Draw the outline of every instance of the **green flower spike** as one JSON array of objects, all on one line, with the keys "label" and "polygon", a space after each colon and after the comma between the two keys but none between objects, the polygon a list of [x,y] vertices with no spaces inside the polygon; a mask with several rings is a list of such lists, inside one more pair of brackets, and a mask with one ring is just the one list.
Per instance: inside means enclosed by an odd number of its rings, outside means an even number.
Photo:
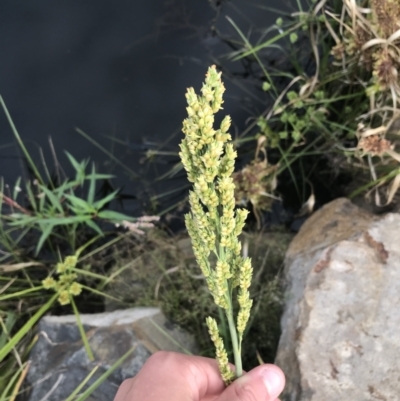
[{"label": "green flower spike", "polygon": [[[211,338],[216,348],[216,355],[222,378],[227,385],[242,374],[241,346],[243,334],[248,321],[252,304],[249,295],[252,274],[251,259],[241,257],[241,245],[238,238],[242,231],[248,212],[242,209],[235,210],[234,185],[232,177],[236,155],[229,132],[231,120],[229,116],[225,116],[218,129],[214,129],[214,115],[220,110],[223,102],[222,96],[225,90],[220,74],[213,65],[208,71],[200,95],[196,94],[193,88],[189,88],[186,93],[188,118],[183,121],[183,130],[185,137],[180,146],[180,156],[189,180],[193,185],[193,190],[189,193],[190,211],[185,217],[186,226],[190,235],[195,256],[216,304],[224,310],[228,321],[233,350],[236,373],[232,372],[229,365],[227,353],[218,330],[217,322],[209,316],[206,320]],[[237,294],[239,309],[235,322],[232,301],[233,294]],[[218,258],[215,267],[211,266],[209,258],[212,253]]]}]

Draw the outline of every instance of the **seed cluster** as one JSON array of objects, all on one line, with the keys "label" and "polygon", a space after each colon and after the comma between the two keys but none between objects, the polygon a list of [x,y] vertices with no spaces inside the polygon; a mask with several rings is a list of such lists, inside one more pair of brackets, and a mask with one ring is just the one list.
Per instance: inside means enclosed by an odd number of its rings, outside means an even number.
[{"label": "seed cluster", "polygon": [[[241,209],[235,210],[234,182],[232,177],[236,155],[229,132],[231,121],[230,116],[225,116],[218,129],[214,129],[214,114],[222,109],[224,86],[221,80],[221,75],[213,65],[208,71],[200,95],[196,94],[193,88],[189,88],[186,93],[188,117],[183,121],[183,132],[185,136],[180,146],[181,150],[179,154],[193,188],[189,195],[190,211],[185,217],[186,226],[190,235],[195,256],[216,304],[225,310],[226,315],[232,315],[232,292],[238,286],[238,300],[240,308],[237,316],[236,327],[240,346],[243,333],[249,317],[252,304],[248,290],[251,283],[252,271],[250,259],[241,257],[241,244],[238,237],[242,231],[248,211]],[[215,321],[208,317],[207,323],[211,337],[216,347],[217,358],[223,378],[227,384],[232,380],[233,374],[229,368],[227,355]],[[211,252],[217,256],[216,266],[212,268],[209,260]]]},{"label": "seed cluster", "polygon": [[82,288],[80,284],[74,280],[78,279],[77,278],[77,274],[73,272],[73,270],[77,263],[77,257],[75,255],[67,256],[63,262],[59,262],[56,267],[56,272],[59,276],[57,282],[53,277],[49,277],[42,281],[42,284],[45,289],[52,289],[56,291],[59,295],[58,300],[61,305],[68,305],[71,301],[71,297],[80,295]]}]

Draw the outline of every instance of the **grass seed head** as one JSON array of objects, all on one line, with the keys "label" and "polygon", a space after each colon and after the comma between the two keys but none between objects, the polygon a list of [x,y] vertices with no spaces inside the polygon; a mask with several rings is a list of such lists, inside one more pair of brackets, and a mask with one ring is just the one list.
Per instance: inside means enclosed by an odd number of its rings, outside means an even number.
[{"label": "grass seed head", "polygon": [[[222,96],[225,90],[220,74],[213,65],[208,71],[199,96],[192,87],[186,93],[188,117],[183,121],[183,132],[185,136],[181,144],[180,156],[194,190],[189,192],[189,199],[191,210],[185,217],[186,226],[191,238],[194,253],[215,303],[224,310],[230,322],[230,329],[238,375],[241,375],[241,358],[240,354],[242,334],[249,317],[251,306],[248,289],[251,279],[248,269],[250,261],[240,258],[240,244],[237,238],[241,233],[248,211],[235,210],[235,184],[232,176],[234,168],[236,153],[231,143],[226,143],[232,139],[228,132],[231,122],[230,116],[225,116],[218,129],[213,129],[214,114],[222,108],[223,101]],[[207,323],[212,340],[216,348],[216,356],[222,377],[227,385],[235,376],[229,367],[227,354],[215,320],[208,317]],[[240,331],[238,340],[233,316],[232,289],[240,285],[240,292],[244,301],[240,303],[237,326]],[[209,258],[211,251],[217,258],[215,267],[211,268]]]}]

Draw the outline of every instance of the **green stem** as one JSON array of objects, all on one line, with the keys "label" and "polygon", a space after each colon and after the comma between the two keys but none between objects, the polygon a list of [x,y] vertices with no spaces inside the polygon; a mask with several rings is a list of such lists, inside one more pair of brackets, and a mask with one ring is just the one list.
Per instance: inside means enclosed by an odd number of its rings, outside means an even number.
[{"label": "green stem", "polygon": [[243,373],[242,368],[242,363],[238,340],[237,333],[233,317],[232,309],[230,306],[230,308],[226,313],[226,314],[228,321],[232,344],[234,356],[234,360],[236,369],[236,378],[240,377]]},{"label": "green stem", "polygon": [[7,119],[10,126],[16,139],[34,174],[40,183],[44,185],[44,182],[41,176],[23,142],[15,126],[7,108],[4,101],[2,97],[0,95],[0,104],[2,107]]},{"label": "green stem", "polygon": [[47,301],[47,303],[42,306],[28,321],[0,350],[0,362],[2,362],[6,356],[10,353],[19,342],[32,328],[37,322],[47,311],[53,304],[59,294],[55,294],[54,296]]},{"label": "green stem", "polygon": [[100,296],[113,300],[119,302],[121,302],[121,300],[105,293],[90,287],[86,286],[82,284],[81,285],[82,289],[84,289],[93,293]]},{"label": "green stem", "polygon": [[25,295],[43,290],[43,286],[38,286],[40,287],[36,287],[15,292],[11,294],[7,294],[2,296],[0,296],[0,301],[4,301],[4,300],[13,298],[17,297],[21,297]]},{"label": "green stem", "polygon": [[90,361],[94,361],[94,356],[88,341],[83,325],[81,321],[79,312],[72,296],[71,295],[70,301],[77,321],[77,325],[80,332],[82,341],[83,341],[84,347],[86,351]]},{"label": "green stem", "polygon": [[78,268],[75,267],[70,270],[80,275],[82,275],[90,277],[97,279],[104,280],[106,279],[106,277],[96,273],[90,272],[92,271],[85,270]]}]

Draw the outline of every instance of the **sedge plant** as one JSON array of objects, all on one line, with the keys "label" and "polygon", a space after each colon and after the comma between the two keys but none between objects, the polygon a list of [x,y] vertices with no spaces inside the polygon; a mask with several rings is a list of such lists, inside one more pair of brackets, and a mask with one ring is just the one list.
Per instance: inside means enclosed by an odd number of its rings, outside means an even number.
[{"label": "sedge plant", "polygon": [[[249,75],[260,80],[258,94],[267,107],[244,132],[243,136],[254,129],[256,136],[264,136],[266,147],[272,163],[269,176],[264,177],[266,185],[277,176],[281,184],[285,181],[283,173],[290,176],[299,199],[304,202],[306,192],[313,194],[313,186],[325,187],[328,175],[333,182],[341,174],[346,181],[353,181],[346,188],[351,198],[363,193],[369,198],[375,198],[376,206],[389,206],[398,201],[400,185],[400,156],[398,139],[400,123],[399,103],[400,95],[399,75],[400,65],[400,32],[399,28],[400,4],[397,0],[313,0],[297,3],[298,11],[291,13],[290,18],[278,18],[275,24],[261,28],[258,40],[254,37],[258,29],[249,29],[248,35],[232,20],[228,19],[238,35],[227,42],[236,49],[230,56],[234,61],[245,59]],[[225,42],[227,37],[226,33],[221,33]],[[258,190],[252,187],[246,193]],[[251,204],[255,200],[246,196]],[[261,180],[254,180],[258,186]],[[326,187],[325,191],[330,192],[331,188]],[[269,10],[264,5],[260,9]]]},{"label": "sedge plant", "polygon": [[[232,372],[229,365],[228,355],[215,318],[208,317],[206,321],[210,335],[216,349],[216,357],[222,378],[227,385],[243,374],[241,355],[242,338],[250,315],[252,303],[249,292],[252,275],[252,267],[250,258],[242,258],[241,253],[241,244],[238,238],[242,231],[248,211],[243,209],[235,209],[234,185],[232,176],[234,169],[236,154],[228,132],[231,122],[230,116],[225,116],[218,129],[214,129],[214,115],[222,108],[224,88],[221,77],[215,66],[211,66],[208,70],[200,95],[196,94],[193,88],[189,88],[186,93],[188,117],[183,121],[183,131],[185,136],[180,146],[180,156],[189,180],[194,185],[189,195],[190,211],[185,217],[185,223],[192,241],[192,245],[197,262],[204,276],[215,303],[224,311],[228,324],[236,371]],[[233,298],[236,294],[240,310],[235,314]],[[216,259],[215,267],[211,261],[213,254]]]}]

